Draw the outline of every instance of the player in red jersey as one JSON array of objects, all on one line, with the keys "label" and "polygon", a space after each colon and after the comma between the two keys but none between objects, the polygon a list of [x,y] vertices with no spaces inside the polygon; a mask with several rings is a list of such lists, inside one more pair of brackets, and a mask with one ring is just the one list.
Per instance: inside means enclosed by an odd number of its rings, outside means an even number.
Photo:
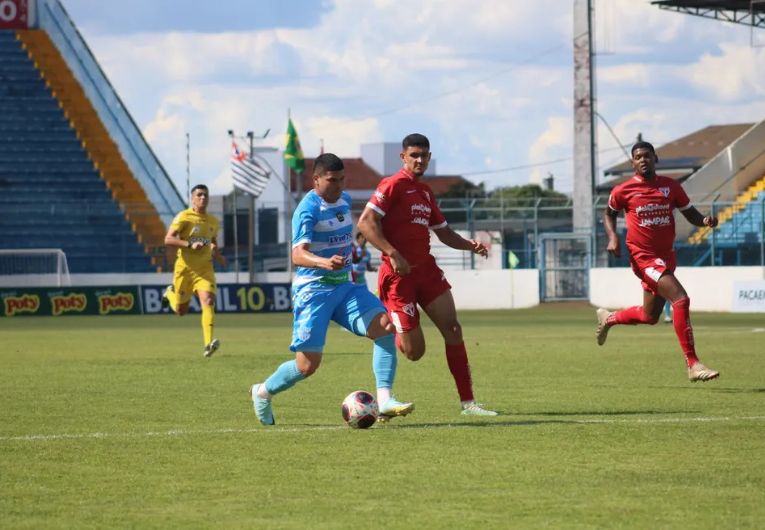
[{"label": "player in red jersey", "polygon": [[630,263],[634,273],[641,279],[644,291],[643,304],[612,313],[602,308],[597,310],[598,325],[596,332],[598,345],[604,344],[609,330],[614,325],[654,324],[658,322],[666,300],[671,301],[673,312],[673,325],[686,360],[689,380],[693,382],[710,380],[719,377],[719,372],[709,369],[700,362],[696,354],[689,312],[690,301],[688,295],[674,274],[676,264],[673,246],[675,235],[675,225],[672,210],[677,208],[692,225],[715,227],[718,222],[717,218],[703,215],[694,207],[680,184],[671,178],[656,175],[655,164],[659,160],[651,143],[641,141],[632,146],[631,155],[635,175],[612,190],[603,218],[608,241],[607,250],[616,257],[620,256],[620,242],[616,230],[616,218],[619,211],[625,210],[627,228],[626,245],[630,255]]},{"label": "player in red jersey", "polygon": [[397,330],[397,346],[409,360],[417,361],[425,354],[425,340],[419,320],[418,303],[437,326],[445,341],[447,363],[455,381],[462,406],[462,415],[495,416],[497,412],[485,409],[474,400],[469,363],[450,285],[430,252],[430,229],[446,245],[456,249],[470,251],[485,257],[489,254],[487,247],[478,241],[465,239],[451,229],[436,203],[432,190],[421,179],[427,168],[431,157],[429,140],[421,134],[410,134],[403,140],[401,158],[404,165],[399,172],[382,180],[367,204],[358,222],[358,228],[368,241],[382,252],[382,263],[379,269],[378,282],[379,294]]}]

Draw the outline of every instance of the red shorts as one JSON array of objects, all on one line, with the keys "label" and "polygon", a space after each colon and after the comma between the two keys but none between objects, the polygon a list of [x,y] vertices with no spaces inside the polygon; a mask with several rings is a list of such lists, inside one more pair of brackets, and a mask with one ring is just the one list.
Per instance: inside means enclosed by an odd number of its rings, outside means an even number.
[{"label": "red shorts", "polygon": [[402,276],[395,274],[388,263],[383,262],[379,270],[378,279],[378,288],[380,298],[389,313],[391,320],[399,333],[408,332],[419,327],[419,312],[416,306],[426,307],[439,296],[451,288],[443,272],[437,265],[434,258],[430,257],[429,260],[412,268],[409,274]]},{"label": "red shorts", "polygon": [[642,280],[641,284],[644,290],[649,292],[658,296],[657,287],[658,280],[666,273],[674,273],[676,266],[676,260],[674,252],[666,256],[661,257],[651,254],[643,252],[630,253],[630,264],[635,275]]}]

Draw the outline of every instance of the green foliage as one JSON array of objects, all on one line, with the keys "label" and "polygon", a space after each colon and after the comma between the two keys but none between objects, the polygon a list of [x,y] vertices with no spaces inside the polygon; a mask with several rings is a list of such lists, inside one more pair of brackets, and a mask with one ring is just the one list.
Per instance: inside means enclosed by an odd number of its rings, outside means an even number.
[{"label": "green foliage", "polygon": [[287,358],[291,326],[289,315],[218,315],[216,332],[223,345],[214,358],[203,359],[199,316],[11,318],[1,320],[3,343],[0,353],[0,504],[4,528],[594,528],[757,528],[765,518],[765,419],[763,415],[762,346],[762,315],[693,314],[701,359],[723,373],[718,382],[689,384],[672,326],[625,326],[612,330],[605,347],[594,345],[594,309],[583,305],[547,305],[528,310],[460,313],[478,399],[503,414],[495,418],[462,417],[437,330],[426,324],[427,354],[416,364],[400,358],[395,395],[417,403],[414,414],[362,432],[342,426],[339,402],[352,390],[374,388],[369,341],[331,328],[323,363],[316,375],[274,399],[277,426],[265,429],[256,422],[247,393],[249,385],[262,380]]}]

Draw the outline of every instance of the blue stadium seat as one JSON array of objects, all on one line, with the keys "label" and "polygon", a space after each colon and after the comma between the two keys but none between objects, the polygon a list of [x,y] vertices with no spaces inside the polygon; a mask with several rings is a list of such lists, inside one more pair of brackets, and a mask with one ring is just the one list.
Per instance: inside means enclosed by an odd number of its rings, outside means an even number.
[{"label": "blue stadium seat", "polygon": [[122,272],[151,272],[155,269],[143,246],[138,240],[123,212],[86,153],[55,98],[12,31],[0,29],[0,213],[0,248],[62,248],[66,254],[71,273]]}]

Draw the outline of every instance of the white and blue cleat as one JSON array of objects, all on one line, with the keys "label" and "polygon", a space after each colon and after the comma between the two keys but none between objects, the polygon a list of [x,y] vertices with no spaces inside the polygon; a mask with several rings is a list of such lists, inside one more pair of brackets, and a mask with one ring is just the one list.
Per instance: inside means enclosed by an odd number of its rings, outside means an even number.
[{"label": "white and blue cleat", "polygon": [[270,426],[275,424],[275,422],[272,410],[272,404],[271,400],[259,397],[257,393],[260,386],[260,384],[254,384],[250,390],[250,394],[256,416],[262,425]]}]

